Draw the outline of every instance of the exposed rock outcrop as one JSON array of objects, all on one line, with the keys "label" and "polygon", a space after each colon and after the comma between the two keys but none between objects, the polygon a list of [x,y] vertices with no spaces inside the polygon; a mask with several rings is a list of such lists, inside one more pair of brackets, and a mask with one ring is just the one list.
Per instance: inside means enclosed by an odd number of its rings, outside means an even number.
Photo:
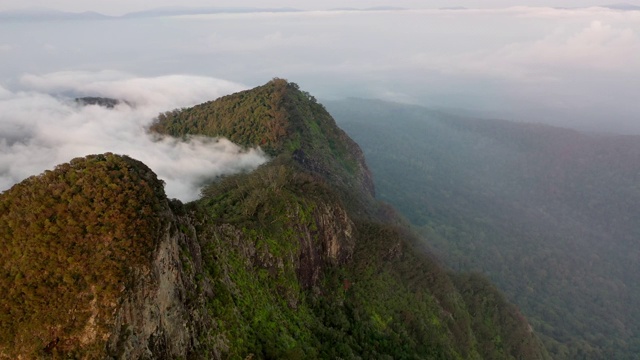
[{"label": "exposed rock outcrop", "polygon": [[301,228],[296,228],[300,241],[296,270],[301,284],[306,288],[311,288],[318,285],[323,269],[328,265],[342,265],[352,257],[355,244],[355,226],[344,209],[334,205],[323,204],[317,208],[313,215],[316,225],[315,229]]},{"label": "exposed rock outcrop", "polygon": [[122,299],[115,316],[114,328],[107,345],[107,351],[110,356],[119,359],[155,358],[160,359],[173,359],[186,356],[192,346],[194,335],[191,315],[187,300],[190,284],[194,282],[184,270],[185,265],[180,255],[180,242],[184,241],[184,234],[169,231],[171,224],[166,229],[153,256],[150,266],[133,269],[132,282]]}]

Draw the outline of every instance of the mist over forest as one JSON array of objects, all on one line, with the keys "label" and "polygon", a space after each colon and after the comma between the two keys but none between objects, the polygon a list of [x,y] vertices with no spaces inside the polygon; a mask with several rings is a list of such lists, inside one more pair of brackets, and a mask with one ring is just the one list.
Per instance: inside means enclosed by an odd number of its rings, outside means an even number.
[{"label": "mist over forest", "polygon": [[[248,3],[211,7],[194,0],[181,7],[167,1],[150,10],[135,2],[127,6],[80,9],[74,1],[60,1],[54,10],[35,0],[26,9],[0,8],[0,195],[28,178],[77,157],[103,153],[124,154],[147,165],[163,183],[167,196],[187,203],[234,188],[243,200],[250,188],[270,179],[293,187],[309,179],[263,166],[280,160],[263,146],[277,138],[279,152],[309,145],[329,169],[353,169],[325,154],[342,135],[332,128],[327,145],[321,127],[311,124],[303,136],[318,136],[307,143],[281,140],[288,122],[301,107],[316,115],[328,110],[341,128],[360,145],[373,174],[377,198],[399,209],[397,223],[406,223],[449,270],[480,273],[496,284],[507,300],[518,308],[508,316],[521,312],[546,349],[553,359],[633,359],[640,351],[639,270],[640,134],[640,5],[574,1],[507,4],[500,0],[483,3],[432,1],[427,5],[409,0],[397,3],[297,4],[284,1],[267,5]],[[260,88],[270,88],[236,114],[227,97],[215,104],[210,101],[272,81]],[[228,136],[207,137],[215,127],[210,113],[223,109],[251,130],[224,123]],[[241,215],[213,206],[221,222]],[[247,123],[253,121],[272,132],[266,137]],[[264,125],[252,116],[279,119],[276,125]],[[277,114],[274,103],[286,98],[288,108]],[[293,152],[296,161],[313,163],[304,152]],[[252,139],[239,146],[228,139],[247,137]],[[502,351],[500,338],[486,352]],[[257,181],[249,175],[258,168],[262,177]]]},{"label": "mist over forest", "polygon": [[635,214],[640,213],[640,192],[636,189],[640,176],[640,137],[605,134],[589,134],[553,126],[474,118],[449,114],[422,107],[374,100],[350,99],[325,103],[338,123],[361,145],[373,173],[378,197],[396,207],[425,239],[434,252],[455,270],[480,272],[490,277],[524,313],[543,340],[554,359],[633,359],[639,351],[640,339],[636,336],[640,321],[635,305],[640,301],[638,235],[640,231]]}]

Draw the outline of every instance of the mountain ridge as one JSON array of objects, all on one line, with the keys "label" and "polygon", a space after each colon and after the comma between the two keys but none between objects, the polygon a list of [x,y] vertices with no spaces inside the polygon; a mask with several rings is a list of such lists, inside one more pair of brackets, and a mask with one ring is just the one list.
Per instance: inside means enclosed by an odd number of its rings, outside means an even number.
[{"label": "mountain ridge", "polygon": [[[204,188],[202,199],[187,204],[165,198],[161,183],[145,165],[127,157],[107,154],[79,158],[17,185],[0,195],[1,262],[0,287],[23,300],[30,288],[36,293],[25,302],[0,299],[0,308],[6,308],[11,327],[1,326],[2,334],[16,333],[17,337],[0,337],[0,358],[30,357],[127,358],[348,358],[547,359],[548,354],[524,318],[488,281],[478,276],[450,273],[425,250],[423,241],[405,227],[393,209],[375,201],[366,163],[358,146],[343,133],[320,104],[293,84],[279,78],[263,86],[188,109],[162,114],[151,130],[169,132],[178,129],[177,135],[237,136],[243,145],[264,145],[274,158],[253,172],[219,178]],[[76,264],[94,264],[119,270],[108,280],[90,276],[66,272]],[[39,262],[25,261],[17,246],[36,250]],[[26,323],[14,315],[25,310],[42,317]],[[22,221],[24,209],[38,209],[29,221]],[[40,273],[40,277],[24,276],[16,283],[17,273]],[[14,244],[35,234],[34,243]],[[47,310],[53,303],[64,304],[57,312]],[[233,112],[219,117],[221,110],[236,108]],[[128,254],[140,254],[139,261],[131,261]],[[76,309],[81,316],[69,316],[68,309]],[[86,217],[75,220],[74,209]],[[132,194],[120,194],[122,189],[132,188]]]}]

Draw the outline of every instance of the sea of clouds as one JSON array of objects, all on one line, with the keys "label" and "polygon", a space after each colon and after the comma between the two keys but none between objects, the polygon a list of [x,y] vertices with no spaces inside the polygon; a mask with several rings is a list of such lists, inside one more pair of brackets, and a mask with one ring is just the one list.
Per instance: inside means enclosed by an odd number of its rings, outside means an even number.
[{"label": "sea of clouds", "polygon": [[[148,127],[156,116],[162,112],[203,102],[243,89],[241,84],[207,77],[172,75],[155,77],[139,77],[115,71],[87,72],[68,71],[41,75],[26,74],[20,78],[20,91],[12,91],[0,85],[0,191],[7,189],[19,181],[77,157],[108,152],[127,155],[145,163],[165,182],[167,195],[187,201],[196,199],[204,182],[217,176],[251,170],[268,160],[260,148],[244,149],[223,138],[192,137],[188,141],[148,134]],[[125,100],[112,109],[96,105],[80,106],[73,99],[78,96],[97,96]]]}]

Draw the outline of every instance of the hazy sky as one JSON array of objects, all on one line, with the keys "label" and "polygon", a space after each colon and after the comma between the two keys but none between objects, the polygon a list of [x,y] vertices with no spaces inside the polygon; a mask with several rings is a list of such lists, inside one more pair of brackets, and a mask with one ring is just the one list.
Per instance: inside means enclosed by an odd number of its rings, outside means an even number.
[{"label": "hazy sky", "polygon": [[249,86],[259,85],[274,77],[284,77],[296,82],[319,98],[335,98],[345,96],[373,97],[432,106],[469,109],[481,116],[499,116],[517,120],[538,121],[599,130],[640,133],[637,117],[640,105],[636,100],[640,78],[640,11],[617,11],[599,8],[565,10],[541,7],[510,7],[493,9],[356,12],[253,13],[94,21],[12,22],[0,23],[0,84],[7,88],[19,89],[21,75],[80,70],[85,71],[117,70],[140,76],[160,76],[172,74],[188,74],[229,80]]},{"label": "hazy sky", "polygon": [[[140,137],[147,146],[152,144],[142,131],[158,112],[207,100],[240,89],[262,84],[274,77],[288,78],[320,99],[335,99],[349,96],[382,99],[464,111],[471,114],[546,123],[588,130],[640,134],[640,11],[619,11],[596,7],[577,9],[543,8],[538,0],[535,6],[500,7],[501,1],[420,2],[402,1],[392,5],[408,7],[468,6],[486,8],[461,10],[418,9],[399,11],[315,11],[284,13],[250,13],[96,20],[0,21],[0,179],[6,185],[76,156],[107,151],[126,153],[149,163],[160,175],[164,151],[172,152],[177,165],[189,156],[189,145],[169,144],[170,151],[161,144],[146,154],[118,139],[117,131],[98,131],[117,123],[126,134],[125,139]],[[125,1],[96,2],[62,1],[21,1],[21,6],[43,6],[73,11],[92,10],[119,13],[169,3]],[[186,171],[188,179],[175,179],[177,192],[192,194],[201,178],[239,169],[228,166],[243,150],[225,146],[220,153],[220,167],[214,166],[210,174]],[[135,110],[125,107],[109,112],[104,109],[78,109],[67,103],[75,95],[99,95],[123,98],[139,103]],[[374,1],[269,3],[216,2],[216,6],[294,6],[298,8],[361,7],[384,5]],[[200,154],[216,163],[221,144],[196,144],[210,147]],[[579,6],[604,2],[572,1],[552,1],[554,6]],[[168,178],[183,171],[177,166],[160,177]],[[74,127],[93,127],[94,132],[74,133]],[[0,8],[13,8],[16,2],[0,2]],[[250,166],[265,160],[256,156]],[[179,5],[199,5],[185,0]],[[115,122],[116,113],[123,122]]]},{"label": "hazy sky", "polygon": [[4,0],[0,2],[0,11],[23,8],[38,7],[69,11],[96,11],[108,14],[115,15],[152,8],[168,6],[245,7],[291,7],[301,9],[319,10],[340,7],[354,7],[361,8],[379,6],[390,6],[412,8],[431,8],[461,6],[473,8],[496,8],[512,6],[545,6],[568,7],[582,7],[624,2],[630,4],[640,4],[638,0],[625,1],[587,0],[396,0],[392,1],[386,0],[326,0],[322,1],[292,0],[267,1],[261,0],[220,0],[213,2],[206,0],[186,0],[182,1],[170,0],[111,0],[107,1],[65,0],[21,0],[20,2]]}]

